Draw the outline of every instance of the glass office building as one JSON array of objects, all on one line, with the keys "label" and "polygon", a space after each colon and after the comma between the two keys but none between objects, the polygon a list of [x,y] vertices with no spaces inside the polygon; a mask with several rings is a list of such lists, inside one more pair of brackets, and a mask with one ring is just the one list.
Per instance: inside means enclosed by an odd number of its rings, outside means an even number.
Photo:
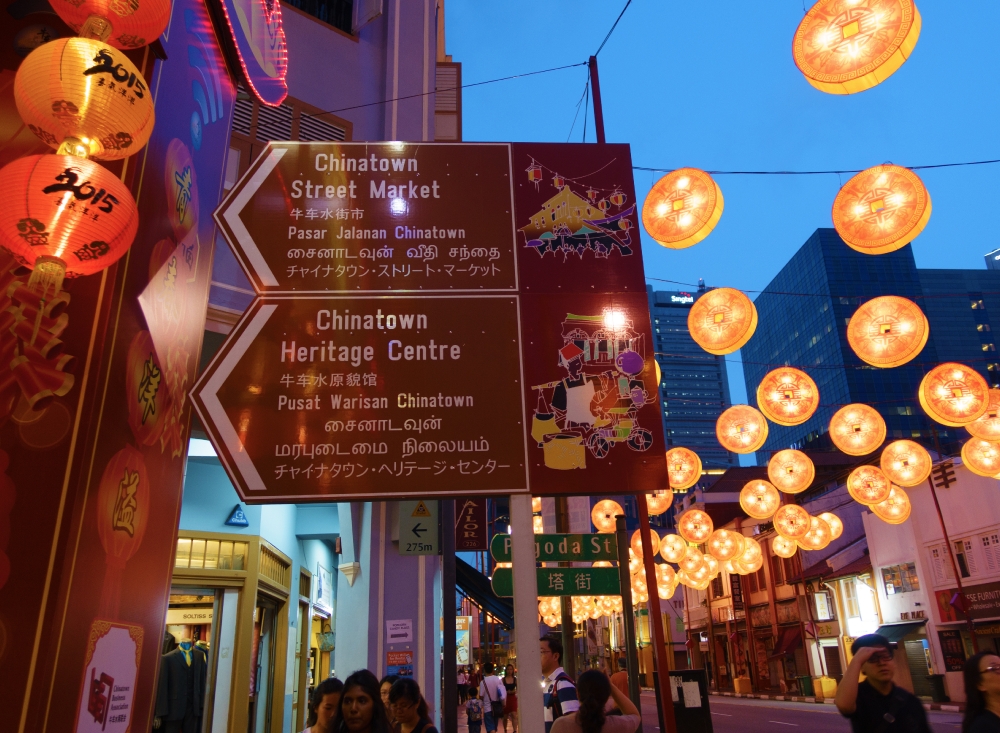
[{"label": "glass office building", "polygon": [[725,358],[709,354],[696,344],[688,332],[687,320],[690,307],[706,290],[703,282],[693,292],[673,291],[655,291],[647,284],[647,289],[657,362],[660,366],[662,376],[660,386],[666,446],[686,446],[699,454],[705,469],[722,469],[738,465],[737,456],[725,450],[716,440],[715,423],[721,412],[731,405]]}]

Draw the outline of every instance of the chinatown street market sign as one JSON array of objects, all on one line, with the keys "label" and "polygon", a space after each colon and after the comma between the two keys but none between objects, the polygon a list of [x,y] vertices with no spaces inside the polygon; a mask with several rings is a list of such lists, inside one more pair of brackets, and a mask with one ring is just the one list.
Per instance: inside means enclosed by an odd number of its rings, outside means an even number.
[{"label": "chinatown street market sign", "polygon": [[267,503],[511,494],[558,495],[650,493],[667,485],[653,350],[628,145],[563,144],[276,143],[269,144],[219,207],[215,218],[258,295],[193,388],[192,400],[221,461],[244,502]]}]

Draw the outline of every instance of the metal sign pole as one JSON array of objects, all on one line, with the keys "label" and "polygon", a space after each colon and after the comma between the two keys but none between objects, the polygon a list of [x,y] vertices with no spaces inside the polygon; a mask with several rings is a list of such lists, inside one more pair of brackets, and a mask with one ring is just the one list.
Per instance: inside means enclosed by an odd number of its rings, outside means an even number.
[{"label": "metal sign pole", "polygon": [[531,498],[527,493],[510,496],[511,536],[513,540],[511,551],[513,579],[515,634],[519,677],[522,683],[518,688],[518,706],[519,728],[522,733],[544,733],[542,681],[540,646],[538,642],[537,599],[537,577],[534,550]]},{"label": "metal sign pole", "polygon": [[442,574],[443,634],[442,654],[443,658],[441,715],[442,733],[457,733],[458,721],[456,633],[456,593],[455,516],[456,502],[452,500],[445,500],[440,503],[441,519]]},{"label": "metal sign pole", "polygon": [[629,696],[641,712],[641,702],[638,675],[639,671],[635,627],[635,620],[631,594],[631,581],[628,564],[628,555],[629,543],[624,515],[617,515],[616,520],[616,527],[619,577],[622,602],[629,690]]}]

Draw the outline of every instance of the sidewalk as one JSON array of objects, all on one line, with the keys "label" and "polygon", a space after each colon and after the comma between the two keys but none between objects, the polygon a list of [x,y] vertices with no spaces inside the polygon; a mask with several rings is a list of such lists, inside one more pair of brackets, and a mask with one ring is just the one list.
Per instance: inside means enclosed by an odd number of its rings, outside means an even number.
[{"label": "sidewalk", "polygon": [[[721,692],[709,691],[710,696],[717,696],[754,699],[826,704],[834,705],[834,700],[830,698],[817,698],[813,696],[774,695],[768,694],[742,694],[730,692]],[[964,712],[965,707],[964,703],[937,703],[923,701],[924,709],[948,712]]]}]

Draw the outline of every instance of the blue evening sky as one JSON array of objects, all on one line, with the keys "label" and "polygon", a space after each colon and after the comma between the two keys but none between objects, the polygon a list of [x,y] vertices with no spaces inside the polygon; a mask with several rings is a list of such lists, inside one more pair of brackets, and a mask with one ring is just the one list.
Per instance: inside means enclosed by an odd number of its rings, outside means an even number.
[{"label": "blue evening sky", "polygon": [[[811,0],[720,0],[694,3],[669,0],[634,0],[599,57],[607,140],[630,143],[634,165],[666,168],[693,166],[709,170],[806,170],[861,169],[887,161],[910,166],[1000,158],[1000,42],[1000,3],[995,0],[917,0],[924,25],[915,51],[899,71],[875,89],[849,96],[829,95],[809,86],[791,60],[791,39]],[[726,207],[717,229],[700,244],[683,251],[668,250],[643,237],[646,277],[730,287],[760,291],[816,228],[832,226],[830,208],[841,183],[837,176],[719,176]],[[463,82],[468,83],[583,61],[596,50],[624,4],[624,0],[515,0],[498,4],[474,0],[446,0],[446,50],[462,63]],[[984,268],[983,254],[1000,246],[996,218],[1000,164],[919,171],[932,197],[931,221],[913,245],[918,267]],[[586,66],[463,90],[463,132],[465,141],[566,141],[586,79]],[[640,203],[659,174],[636,171],[635,184]],[[734,403],[746,401],[741,370],[730,364]],[[582,110],[571,140],[581,141],[584,116]],[[588,110],[587,141],[594,142],[592,111]],[[650,279],[656,289],[682,288]]]}]

